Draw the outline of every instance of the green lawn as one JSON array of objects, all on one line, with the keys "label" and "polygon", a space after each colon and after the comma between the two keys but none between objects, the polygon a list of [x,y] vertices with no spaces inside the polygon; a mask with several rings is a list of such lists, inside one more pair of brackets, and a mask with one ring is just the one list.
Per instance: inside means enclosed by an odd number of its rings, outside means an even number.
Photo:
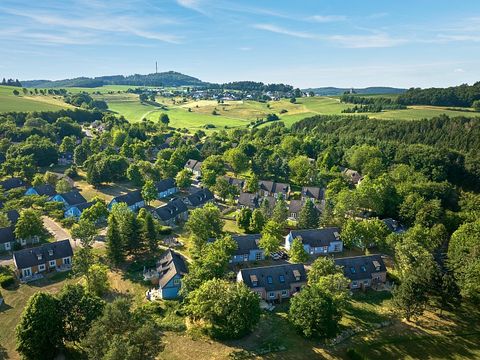
[{"label": "green lawn", "polygon": [[[71,106],[63,102],[62,96],[40,95],[24,95],[21,88],[6,86],[0,86],[0,113],[5,112],[11,112],[15,111],[20,112],[43,111],[53,111],[71,107]],[[16,96],[12,93],[15,89],[19,91],[20,95]]]}]

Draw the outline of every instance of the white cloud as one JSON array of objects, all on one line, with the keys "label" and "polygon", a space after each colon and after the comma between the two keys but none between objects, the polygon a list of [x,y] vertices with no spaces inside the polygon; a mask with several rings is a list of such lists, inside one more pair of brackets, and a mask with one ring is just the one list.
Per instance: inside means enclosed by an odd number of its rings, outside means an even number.
[{"label": "white cloud", "polygon": [[252,26],[257,29],[284,35],[300,38],[313,39],[317,37],[316,35],[307,32],[295,31],[290,30],[285,28],[270,24],[256,24]]},{"label": "white cloud", "polygon": [[183,7],[200,13],[204,15],[207,15],[203,2],[200,0],[176,0],[177,4]]},{"label": "white cloud", "polygon": [[407,43],[408,40],[400,38],[395,38],[385,33],[379,33],[371,35],[333,35],[328,37],[329,41],[346,48],[380,48],[391,47]]},{"label": "white cloud", "polygon": [[315,22],[323,23],[336,22],[344,21],[348,18],[346,16],[340,15],[315,15],[308,18],[308,19]]},{"label": "white cloud", "polygon": [[455,70],[454,68],[454,73],[463,73],[466,71],[464,69],[460,68],[456,68]]}]

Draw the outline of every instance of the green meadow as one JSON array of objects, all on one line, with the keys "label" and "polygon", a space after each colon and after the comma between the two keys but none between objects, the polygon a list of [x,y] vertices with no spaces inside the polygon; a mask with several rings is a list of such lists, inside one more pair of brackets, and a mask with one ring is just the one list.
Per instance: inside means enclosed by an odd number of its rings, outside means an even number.
[{"label": "green meadow", "polygon": [[[277,101],[261,102],[245,100],[220,102],[213,100],[190,100],[179,97],[173,98],[157,97],[155,102],[140,103],[138,95],[126,93],[127,89],[133,87],[126,85],[112,85],[94,88],[68,88],[68,91],[75,93],[83,91],[90,93],[95,98],[105,100],[108,104],[110,110],[132,122],[138,122],[145,118],[156,122],[162,112],[167,113],[170,119],[170,126],[177,128],[187,128],[192,130],[208,128],[209,131],[227,128],[247,127],[252,121],[264,118],[271,113],[275,113],[288,126],[307,117],[318,115],[341,115],[341,111],[353,105],[341,103],[338,96],[328,96],[301,98],[295,103],[291,103],[288,98]],[[20,96],[13,95],[14,87],[0,86],[0,112],[19,111],[46,111],[72,107],[63,102],[62,96],[40,95],[24,95],[20,88]],[[443,114],[450,116],[479,116],[470,109],[427,106],[411,106],[404,110],[390,110],[377,113],[365,113],[361,114],[375,119],[396,120],[415,120],[434,117]],[[390,95],[380,95],[384,97]]]},{"label": "green meadow", "polygon": [[[15,111],[20,112],[47,111],[53,111],[64,108],[72,107],[64,102],[61,96],[39,95],[24,95],[21,88],[6,86],[0,86],[0,112],[11,112]],[[16,88],[21,94],[17,96],[12,93]]]}]

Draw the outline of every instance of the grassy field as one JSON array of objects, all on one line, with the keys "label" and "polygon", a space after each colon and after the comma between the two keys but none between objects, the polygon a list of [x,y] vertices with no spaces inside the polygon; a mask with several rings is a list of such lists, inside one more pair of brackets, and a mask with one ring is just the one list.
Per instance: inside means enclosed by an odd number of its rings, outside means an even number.
[{"label": "grassy field", "polygon": [[[24,95],[21,88],[6,86],[0,86],[0,112],[10,112],[14,111],[21,112],[44,111],[53,111],[71,107],[71,106],[63,102],[63,98],[59,96],[41,95]],[[12,93],[16,88],[20,93],[20,95],[16,96]]]},{"label": "grassy field", "polygon": [[[170,126],[177,128],[187,128],[191,130],[204,129],[209,124],[209,131],[227,128],[245,127],[257,119],[265,118],[267,114],[274,113],[288,126],[304,118],[316,115],[339,115],[345,109],[353,105],[340,103],[339,96],[306,98],[299,98],[294,105],[287,99],[266,102],[246,101],[227,101],[221,104],[213,100],[190,100],[184,101],[180,97],[174,98],[156,97],[156,103],[140,103],[138,95],[126,93],[127,89],[133,87],[126,85],[113,85],[96,88],[67,88],[72,93],[83,91],[93,94],[94,98],[106,100],[111,111],[123,116],[132,122],[138,122],[144,118],[156,121],[162,112],[168,113],[170,120]],[[70,106],[64,103],[61,97],[37,95],[33,96],[24,96],[20,88],[21,96],[13,96],[13,87],[0,86],[0,112],[56,110]],[[379,113],[366,113],[362,114],[374,118],[392,120],[413,120],[432,117],[444,114],[451,116],[478,116],[478,112],[455,110],[444,107],[422,106],[411,106],[404,110],[390,110]]]}]

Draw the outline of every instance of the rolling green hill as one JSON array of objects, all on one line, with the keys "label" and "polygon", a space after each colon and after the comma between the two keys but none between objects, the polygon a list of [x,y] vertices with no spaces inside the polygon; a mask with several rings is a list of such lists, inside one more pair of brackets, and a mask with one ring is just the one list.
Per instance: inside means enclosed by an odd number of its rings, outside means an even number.
[{"label": "rolling green hill", "polygon": [[[12,111],[20,112],[43,111],[52,111],[67,108],[71,108],[73,107],[63,102],[62,96],[38,95],[24,95],[21,88],[6,86],[0,86],[0,112],[14,112]],[[19,91],[20,95],[16,96],[12,93],[15,89]]]}]

